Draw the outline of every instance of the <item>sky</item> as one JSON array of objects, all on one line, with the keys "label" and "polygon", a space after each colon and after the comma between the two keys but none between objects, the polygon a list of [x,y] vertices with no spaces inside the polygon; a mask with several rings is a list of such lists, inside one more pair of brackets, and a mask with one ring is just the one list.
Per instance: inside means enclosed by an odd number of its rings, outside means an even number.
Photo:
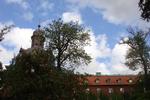
[{"label": "sky", "polygon": [[10,25],[12,24],[16,26],[8,33],[4,36],[4,40],[0,44],[0,61],[5,65],[9,64],[12,58],[17,55],[20,48],[26,49],[31,47],[31,37],[34,30],[37,29],[38,24],[45,26],[53,20],[60,18],[65,22],[78,21],[79,24],[84,26],[86,30],[90,30],[89,35],[90,33],[91,42],[90,46],[85,47],[85,51],[92,57],[92,61],[89,65],[85,66],[80,66],[76,71],[81,73],[85,73],[94,74],[97,72],[101,72],[103,74],[108,74],[106,75],[115,74],[137,74],[139,71],[131,71],[128,67],[124,65],[125,60],[125,56],[129,47],[127,45],[119,44],[120,39],[128,35],[127,29],[129,26],[136,27],[143,29],[147,28],[150,24],[142,20],[140,16],[140,12],[138,6],[138,0],[128,0],[130,1],[124,0],[0,0],[0,30],[6,25]]}]

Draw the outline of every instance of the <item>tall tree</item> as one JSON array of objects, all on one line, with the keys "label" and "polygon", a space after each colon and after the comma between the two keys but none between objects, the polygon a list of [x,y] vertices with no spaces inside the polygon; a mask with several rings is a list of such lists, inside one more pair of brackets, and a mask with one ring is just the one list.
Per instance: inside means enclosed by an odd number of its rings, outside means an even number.
[{"label": "tall tree", "polygon": [[145,20],[149,22],[150,20],[150,0],[141,0],[139,1],[139,5],[141,12],[141,17]]},{"label": "tall tree", "polygon": [[149,32],[145,32],[141,30],[135,30],[131,28],[128,31],[130,35],[129,34],[128,39],[123,40],[123,43],[128,45],[130,47],[127,53],[126,58],[126,63],[124,63],[128,66],[129,66],[130,69],[135,70],[139,68],[142,68],[144,72],[144,85],[146,90],[148,90],[148,71],[150,68],[150,45],[148,45],[148,36]]},{"label": "tall tree", "polygon": [[84,48],[87,44],[88,45],[90,40],[89,35],[82,26],[77,23],[72,22],[66,23],[65,23],[60,19],[56,20],[55,20],[46,27],[45,26],[46,39],[47,49],[48,49],[52,50],[53,54],[55,57],[55,62],[56,66],[60,71],[62,67],[65,67],[74,68],[80,65],[81,64],[88,64],[90,62],[91,58],[85,51]]}]

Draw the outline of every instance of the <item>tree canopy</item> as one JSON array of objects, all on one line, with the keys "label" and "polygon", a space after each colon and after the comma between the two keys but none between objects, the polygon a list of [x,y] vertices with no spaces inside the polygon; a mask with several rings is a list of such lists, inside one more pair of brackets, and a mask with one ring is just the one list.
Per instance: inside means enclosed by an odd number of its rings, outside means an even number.
[{"label": "tree canopy", "polygon": [[149,22],[150,20],[150,0],[141,0],[139,1],[139,5],[141,12],[141,17],[145,20]]},{"label": "tree canopy", "polygon": [[47,49],[51,50],[52,51],[54,56],[55,56],[55,65],[60,71],[62,67],[63,68],[75,68],[80,65],[83,64],[87,64],[91,61],[91,57],[85,52],[84,47],[88,45],[89,45],[90,38],[88,32],[89,31],[85,31],[84,27],[78,24],[73,22],[65,23],[60,19],[56,20],[55,20],[46,27],[45,26],[46,40],[46,45]]},{"label": "tree canopy", "polygon": [[25,52],[19,55],[14,59],[12,64],[9,66],[5,72],[4,84],[5,83],[3,90],[3,96],[5,99],[16,100],[72,100],[73,98],[77,98],[80,94],[84,92],[83,86],[79,84],[82,82],[81,78],[80,78],[71,71],[63,70],[59,71],[54,68],[48,61],[49,58],[52,58],[44,51],[35,50],[31,53],[27,53]]}]

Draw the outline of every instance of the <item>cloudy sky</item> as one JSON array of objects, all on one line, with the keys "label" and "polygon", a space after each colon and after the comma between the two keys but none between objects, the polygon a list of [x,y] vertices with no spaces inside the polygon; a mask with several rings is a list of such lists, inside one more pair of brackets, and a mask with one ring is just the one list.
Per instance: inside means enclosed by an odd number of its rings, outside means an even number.
[{"label": "cloudy sky", "polygon": [[78,68],[77,71],[84,73],[84,72],[93,74],[96,72],[100,72],[103,74],[133,74],[138,73],[128,69],[124,64],[125,58],[126,53],[128,49],[128,46],[118,44],[121,37],[127,36],[127,30],[126,32],[127,27],[131,26],[135,27],[144,28],[148,27],[150,24],[145,22],[140,18],[140,14],[139,9],[137,4],[139,0],[129,0],[127,3],[127,0],[0,0],[0,29],[7,25],[14,24],[15,26],[12,31],[5,35],[5,39],[0,43],[0,59],[4,64],[8,64],[15,55],[17,55],[18,51],[21,47],[24,48],[30,48],[31,42],[31,37],[33,32],[37,27],[38,24],[45,25],[55,19],[62,18],[65,22],[74,21],[78,21],[80,25],[84,25],[86,29],[90,30],[91,45],[84,48],[87,52],[93,58],[91,63],[87,66]]}]

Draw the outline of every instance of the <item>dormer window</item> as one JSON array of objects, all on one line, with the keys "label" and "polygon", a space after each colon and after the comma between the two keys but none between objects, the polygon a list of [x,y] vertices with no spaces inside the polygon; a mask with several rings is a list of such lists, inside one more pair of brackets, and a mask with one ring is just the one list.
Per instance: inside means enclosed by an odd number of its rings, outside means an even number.
[{"label": "dormer window", "polygon": [[121,78],[120,78],[116,80],[116,83],[121,83]]},{"label": "dormer window", "polygon": [[131,79],[128,80],[129,83],[133,83],[133,80]]}]

